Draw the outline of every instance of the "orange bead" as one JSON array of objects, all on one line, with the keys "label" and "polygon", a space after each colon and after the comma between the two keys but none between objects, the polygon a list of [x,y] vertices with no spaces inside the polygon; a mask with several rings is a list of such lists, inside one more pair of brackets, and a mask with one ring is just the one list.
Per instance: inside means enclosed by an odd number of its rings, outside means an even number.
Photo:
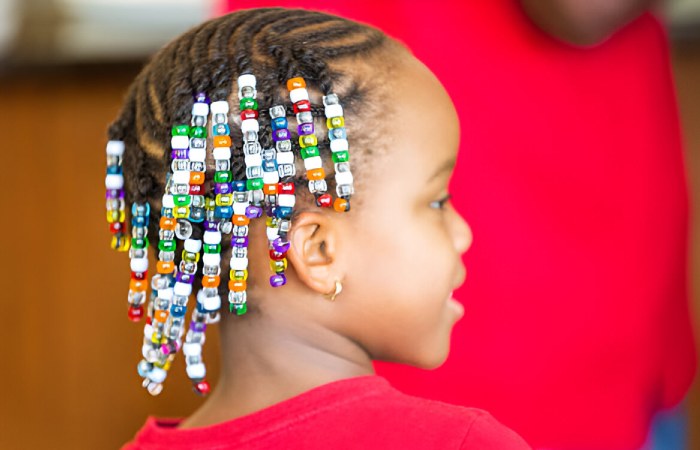
[{"label": "orange bead", "polygon": [[264,184],[263,189],[265,195],[277,195],[278,191],[278,184]]},{"label": "orange bead", "polygon": [[196,185],[200,185],[204,183],[205,181],[205,172],[190,172],[190,184]]},{"label": "orange bead", "polygon": [[154,320],[158,322],[164,323],[166,321],[169,314],[167,310],[156,310],[154,313]]},{"label": "orange bead", "polygon": [[316,168],[318,169],[314,169],[307,171],[307,176],[309,180],[323,180],[325,177],[325,172],[323,168]]},{"label": "orange bead", "polygon": [[237,226],[245,226],[249,224],[250,220],[247,216],[243,215],[233,215],[232,218],[232,223]]},{"label": "orange bead", "polygon": [[307,87],[306,86],[305,80],[301,77],[294,77],[296,78],[292,78],[287,81],[287,89],[290,91],[294,89]]},{"label": "orange bead", "polygon": [[244,280],[230,280],[228,286],[230,291],[238,292],[245,291],[247,286],[247,282]]},{"label": "orange bead", "polygon": [[220,276],[204,276],[202,279],[202,286],[208,288],[214,288],[219,286],[220,282]]},{"label": "orange bead", "polygon": [[177,222],[174,218],[165,217],[161,217],[159,224],[159,225],[161,229],[170,230],[174,230],[176,226]]},{"label": "orange bead", "polygon": [[349,204],[347,200],[342,198],[336,198],[334,202],[334,210],[338,212],[344,212],[348,210],[348,208]]},{"label": "orange bead", "polygon": [[168,274],[173,272],[175,268],[175,266],[174,262],[170,261],[166,262],[167,261],[158,261],[157,264],[157,272],[160,274]]},{"label": "orange bead", "polygon": [[226,135],[221,135],[217,136],[213,136],[213,143],[214,147],[231,147],[231,141],[232,143],[230,136]]},{"label": "orange bead", "polygon": [[129,288],[130,290],[139,292],[147,290],[148,284],[146,280],[139,280],[131,279],[130,281]]}]

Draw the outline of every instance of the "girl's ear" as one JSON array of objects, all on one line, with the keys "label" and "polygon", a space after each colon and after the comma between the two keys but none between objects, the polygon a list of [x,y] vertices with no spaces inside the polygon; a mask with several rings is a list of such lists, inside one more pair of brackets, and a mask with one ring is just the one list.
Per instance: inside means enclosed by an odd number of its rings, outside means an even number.
[{"label": "girl's ear", "polygon": [[294,219],[289,235],[290,247],[287,256],[300,280],[313,290],[321,294],[332,292],[335,287],[336,280],[342,278],[335,263],[337,259],[338,243],[338,230],[335,226],[334,221],[324,214],[316,212],[302,212]]}]

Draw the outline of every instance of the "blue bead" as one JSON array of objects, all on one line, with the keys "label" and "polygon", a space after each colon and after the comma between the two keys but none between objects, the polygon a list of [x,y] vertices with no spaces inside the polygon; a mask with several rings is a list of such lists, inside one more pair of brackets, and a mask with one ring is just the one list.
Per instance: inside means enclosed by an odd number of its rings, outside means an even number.
[{"label": "blue bead", "polygon": [[190,210],[190,214],[188,218],[190,222],[196,223],[200,223],[204,221],[206,213],[205,209],[201,207],[192,207]]},{"label": "blue bead", "polygon": [[173,304],[170,309],[170,315],[176,318],[179,318],[184,316],[186,312],[186,307],[184,306],[177,305]]},{"label": "blue bead", "polygon": [[263,170],[267,172],[273,172],[277,171],[278,165],[276,161],[277,160],[267,160],[263,161],[262,166]]},{"label": "blue bead", "polygon": [[144,360],[142,360],[138,363],[137,368],[138,374],[143,378],[145,378],[152,368],[152,364],[151,364]]},{"label": "blue bead", "polygon": [[122,167],[118,165],[109,165],[111,166],[107,166],[106,174],[122,174]]},{"label": "blue bead", "polygon": [[173,208],[162,207],[161,210],[161,216],[172,218],[173,217]]},{"label": "blue bead", "polygon": [[217,219],[229,219],[232,217],[233,213],[233,208],[230,206],[217,206],[214,210],[214,217]]},{"label": "blue bead", "polygon": [[286,118],[284,117],[279,117],[272,120],[271,124],[273,131],[278,129],[287,128],[288,126],[288,122]]},{"label": "blue bead", "polygon": [[331,130],[329,130],[328,134],[329,138],[331,141],[337,139],[347,139],[346,128],[342,127],[340,128],[335,128]]},{"label": "blue bead", "polygon": [[274,214],[276,218],[281,219],[286,219],[290,218],[293,211],[293,208],[289,207],[285,207],[277,206],[279,207],[274,208]]},{"label": "blue bead", "polygon": [[135,227],[147,227],[149,223],[149,217],[136,216],[132,216],[131,224]]},{"label": "blue bead", "polygon": [[232,185],[233,191],[238,192],[245,192],[246,190],[246,181],[244,180],[236,180],[232,182]]},{"label": "blue bead", "polygon": [[147,202],[141,204],[137,203],[133,203],[132,206],[132,216],[144,216],[148,217],[150,214],[150,204]]},{"label": "blue bead", "polygon": [[226,135],[230,134],[230,128],[228,124],[215,124],[213,128],[213,135],[215,136]]}]

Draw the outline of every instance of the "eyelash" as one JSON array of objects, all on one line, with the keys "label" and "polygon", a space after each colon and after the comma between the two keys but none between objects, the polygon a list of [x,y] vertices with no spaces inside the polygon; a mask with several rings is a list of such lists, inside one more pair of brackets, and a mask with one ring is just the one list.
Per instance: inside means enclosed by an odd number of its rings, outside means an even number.
[{"label": "eyelash", "polygon": [[452,194],[447,194],[447,195],[439,200],[430,203],[431,208],[442,209],[444,209],[445,204],[447,204],[450,200],[452,196],[450,195]]}]

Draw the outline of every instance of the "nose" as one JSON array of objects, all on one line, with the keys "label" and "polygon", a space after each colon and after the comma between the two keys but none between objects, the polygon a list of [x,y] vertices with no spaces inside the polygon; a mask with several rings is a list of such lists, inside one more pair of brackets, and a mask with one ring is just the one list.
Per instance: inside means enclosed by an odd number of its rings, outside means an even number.
[{"label": "nose", "polygon": [[453,221],[452,231],[455,248],[460,254],[464,253],[471,247],[473,240],[473,236],[471,228],[464,218],[452,207],[453,217]]}]

